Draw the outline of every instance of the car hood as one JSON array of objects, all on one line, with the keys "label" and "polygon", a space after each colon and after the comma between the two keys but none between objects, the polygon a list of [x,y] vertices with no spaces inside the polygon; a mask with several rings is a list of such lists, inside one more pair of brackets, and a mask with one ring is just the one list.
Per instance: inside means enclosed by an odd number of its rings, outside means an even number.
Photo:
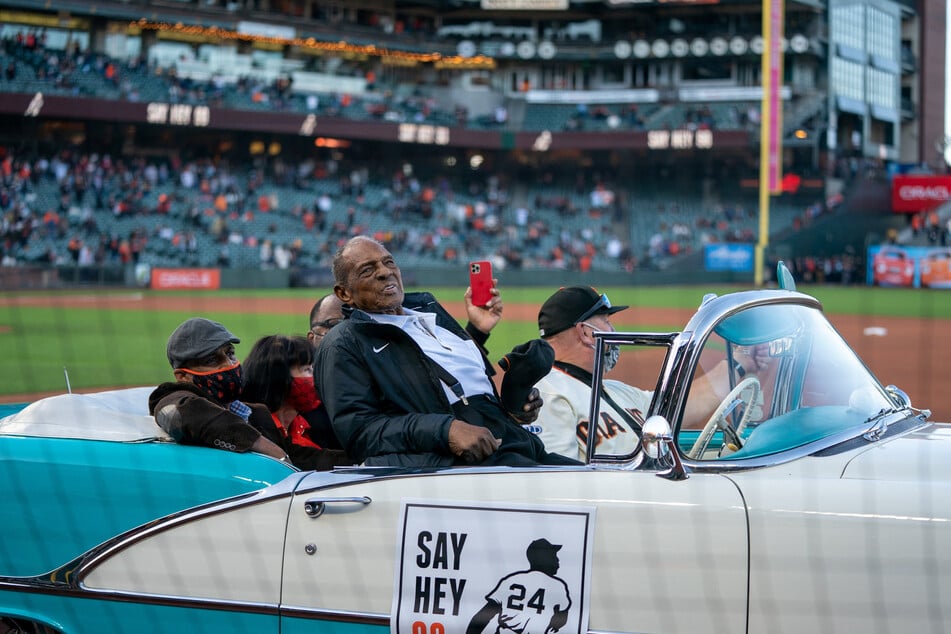
[{"label": "car hood", "polygon": [[906,481],[951,482],[951,424],[929,424],[903,435],[875,443],[847,464],[841,476],[845,479],[854,479],[888,481]]}]

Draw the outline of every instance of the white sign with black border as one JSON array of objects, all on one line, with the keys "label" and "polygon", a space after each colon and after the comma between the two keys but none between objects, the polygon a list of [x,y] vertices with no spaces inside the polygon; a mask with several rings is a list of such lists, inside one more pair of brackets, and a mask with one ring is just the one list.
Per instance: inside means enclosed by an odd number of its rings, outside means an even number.
[{"label": "white sign with black border", "polygon": [[391,632],[398,634],[429,634],[499,632],[541,633],[550,632],[585,632],[588,628],[590,584],[594,533],[595,506],[560,506],[475,502],[435,502],[431,500],[403,499],[401,507],[395,571]]}]

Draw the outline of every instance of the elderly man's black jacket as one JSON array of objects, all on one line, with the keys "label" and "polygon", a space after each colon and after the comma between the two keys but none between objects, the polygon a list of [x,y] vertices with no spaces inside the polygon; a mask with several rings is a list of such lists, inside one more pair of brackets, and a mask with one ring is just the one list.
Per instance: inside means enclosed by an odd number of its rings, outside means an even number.
[{"label": "elderly man's black jacket", "polygon": [[[436,467],[463,463],[450,452],[448,444],[449,427],[453,419],[462,417],[453,410],[431,363],[411,337],[396,326],[376,322],[364,311],[352,310],[348,318],[328,333],[318,349],[315,365],[316,381],[337,435],[347,452],[356,462],[377,465]],[[513,451],[541,463],[546,455],[541,441],[509,418],[499,403],[494,392],[481,402],[484,415],[480,421],[466,419],[473,424],[484,424],[504,443],[497,454]],[[438,325],[467,340],[472,337],[427,293],[406,294],[403,305],[419,312],[435,312]],[[487,376],[494,373],[487,358],[484,365]]]}]

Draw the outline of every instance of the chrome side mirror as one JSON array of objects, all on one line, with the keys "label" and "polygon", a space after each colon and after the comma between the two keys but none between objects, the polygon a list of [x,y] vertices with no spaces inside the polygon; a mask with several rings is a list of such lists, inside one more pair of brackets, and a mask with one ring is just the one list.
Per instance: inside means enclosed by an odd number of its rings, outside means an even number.
[{"label": "chrome side mirror", "polygon": [[646,456],[655,459],[664,459],[670,454],[672,439],[670,426],[667,420],[663,416],[655,415],[648,418],[645,422],[642,428],[641,442]]},{"label": "chrome side mirror", "polygon": [[902,408],[911,408],[912,406],[910,396],[900,388],[894,385],[888,385],[885,389],[886,392],[891,399],[893,403]]},{"label": "chrome side mirror", "polygon": [[885,387],[886,393],[895,405],[901,408],[908,409],[920,414],[926,419],[931,417],[931,409],[919,409],[912,406],[911,399],[906,392],[894,385],[889,385]]},{"label": "chrome side mirror", "polygon": [[642,427],[641,434],[642,447],[647,457],[669,467],[666,471],[659,472],[657,475],[666,479],[675,480],[683,480],[688,477],[686,469],[674,444],[674,440],[669,422],[663,416],[655,415],[648,418]]}]

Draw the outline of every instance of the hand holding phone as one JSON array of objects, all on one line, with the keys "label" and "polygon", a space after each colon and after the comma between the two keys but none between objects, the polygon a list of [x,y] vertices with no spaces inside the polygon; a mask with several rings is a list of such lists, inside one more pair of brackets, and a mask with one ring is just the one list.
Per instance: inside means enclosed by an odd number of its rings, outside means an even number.
[{"label": "hand holding phone", "polygon": [[492,297],[493,279],[491,261],[475,261],[469,263],[469,269],[470,287],[472,292],[471,297],[472,304],[476,306],[484,306],[489,302]]}]

